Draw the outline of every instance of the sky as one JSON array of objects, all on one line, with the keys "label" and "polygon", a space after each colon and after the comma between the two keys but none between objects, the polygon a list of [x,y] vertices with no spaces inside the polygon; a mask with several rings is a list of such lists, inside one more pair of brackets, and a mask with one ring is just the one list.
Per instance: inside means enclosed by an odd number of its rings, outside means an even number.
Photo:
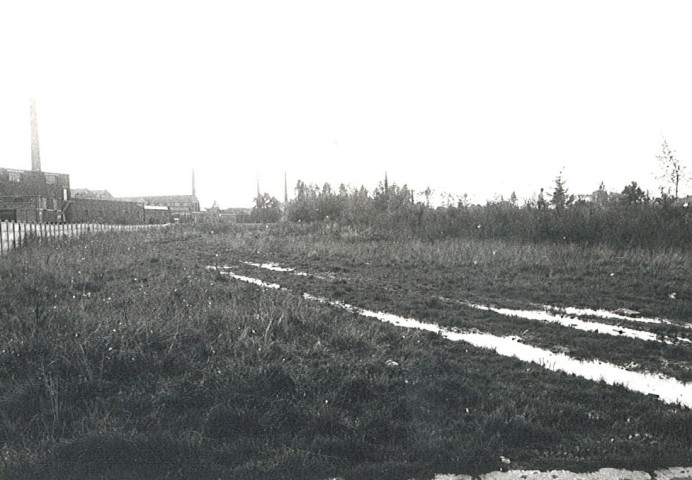
[{"label": "sky", "polygon": [[[427,188],[482,202],[516,193],[520,199],[532,198],[542,188],[550,191],[560,171],[571,194],[590,193],[603,182],[608,190],[619,191],[633,181],[655,194],[660,184],[657,159],[664,137],[688,170],[692,170],[692,68],[690,62],[692,3],[683,1],[374,1],[174,1],[63,1],[11,0],[0,2],[0,167],[30,169],[29,98],[36,98],[43,171],[69,173],[72,188],[106,189],[116,196],[190,194],[193,168],[201,206],[250,207],[258,188],[283,200],[285,173],[291,197],[296,182],[374,187],[385,178],[420,192]],[[680,192],[692,193],[689,182]]]}]

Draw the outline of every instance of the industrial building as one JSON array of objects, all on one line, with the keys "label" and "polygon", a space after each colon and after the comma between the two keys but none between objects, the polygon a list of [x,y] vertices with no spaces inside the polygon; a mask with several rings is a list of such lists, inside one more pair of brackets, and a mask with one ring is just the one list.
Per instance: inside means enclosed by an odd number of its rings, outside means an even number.
[{"label": "industrial building", "polygon": [[70,198],[70,192],[69,175],[65,174],[42,172],[41,167],[35,102],[31,99],[30,104],[31,136],[31,170],[21,170],[0,168],[0,220],[39,223],[65,222],[64,214],[66,205]]},{"label": "industrial building", "polygon": [[106,190],[70,189],[69,174],[42,172],[41,165],[36,108],[35,101],[30,100],[31,137],[31,170],[23,170],[0,168],[0,221],[11,221],[37,223],[55,223],[59,222],[78,223],[83,222],[121,224],[163,223],[194,219],[200,211],[200,205],[195,193],[194,170],[192,174],[192,195],[154,196],[115,198]]},{"label": "industrial building", "polygon": [[65,207],[70,198],[69,175],[31,170],[21,170],[0,168],[0,220],[39,223],[49,223],[65,221]]}]

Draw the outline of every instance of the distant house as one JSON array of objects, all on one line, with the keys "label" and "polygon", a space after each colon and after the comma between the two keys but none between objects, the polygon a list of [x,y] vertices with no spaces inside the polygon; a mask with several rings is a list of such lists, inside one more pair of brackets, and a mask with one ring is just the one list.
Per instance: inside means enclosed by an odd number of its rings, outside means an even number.
[{"label": "distant house", "polygon": [[10,220],[24,222],[51,223],[64,221],[65,208],[70,198],[69,174],[64,174],[44,172],[39,170],[23,170],[0,168],[0,220]]},{"label": "distant house", "polygon": [[251,208],[228,208],[226,209],[219,210],[218,214],[219,218],[227,222],[234,223],[243,223],[249,221],[249,217],[251,212]]}]

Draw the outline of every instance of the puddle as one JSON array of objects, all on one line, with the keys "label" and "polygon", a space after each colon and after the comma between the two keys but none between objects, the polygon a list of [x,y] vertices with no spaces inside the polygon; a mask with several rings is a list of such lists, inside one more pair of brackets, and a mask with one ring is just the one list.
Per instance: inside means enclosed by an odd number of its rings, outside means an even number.
[{"label": "puddle", "polygon": [[542,309],[573,316],[591,316],[600,318],[652,324],[664,324],[676,326],[689,329],[692,329],[692,325],[680,325],[667,319],[646,317],[633,317],[602,309],[594,309],[570,307],[558,307],[546,305],[541,305]]},{"label": "puddle", "polygon": [[290,273],[294,275],[308,277],[314,277],[323,280],[330,280],[335,277],[323,276],[315,274],[310,274],[305,272],[297,271],[294,268],[282,267],[280,265],[273,263],[258,263],[243,261],[239,262],[248,266],[252,266],[277,272]]},{"label": "puddle", "polygon": [[475,309],[494,312],[501,315],[548,323],[556,323],[561,325],[579,330],[593,332],[615,336],[633,338],[648,341],[656,341],[668,344],[674,344],[679,342],[688,343],[692,343],[689,339],[683,338],[678,338],[671,340],[659,338],[655,333],[621,327],[621,326],[581,320],[543,310],[520,310],[488,306],[470,303],[471,302],[453,300],[441,297],[443,300],[455,302],[466,306]]},{"label": "puddle", "polygon": [[[684,383],[672,378],[657,374],[634,372],[618,366],[596,360],[588,361],[575,359],[561,353],[556,353],[521,343],[518,337],[500,337],[487,333],[465,332],[441,327],[435,324],[426,323],[385,312],[377,312],[326,298],[303,293],[303,298],[340,308],[356,314],[405,328],[417,329],[436,333],[452,341],[462,341],[477,347],[489,349],[501,355],[540,365],[545,368],[554,371],[560,371],[594,381],[602,381],[610,385],[621,385],[630,390],[641,393],[655,395],[664,403],[677,404],[692,408],[692,383]],[[270,284],[254,278],[234,274],[225,267],[212,267],[207,268],[241,281],[254,284],[266,288],[287,290],[277,284]]]},{"label": "puddle", "polygon": [[[239,262],[247,265],[265,269],[273,271],[282,272],[288,272],[295,273],[295,268],[290,268],[282,267],[277,264],[271,263],[258,263],[243,261]],[[306,273],[302,275],[307,275]]]},{"label": "puddle", "polygon": [[214,271],[218,271],[222,275],[230,276],[230,277],[244,282],[253,284],[264,288],[275,289],[284,289],[278,284],[272,283],[268,283],[258,279],[250,277],[238,275],[230,271],[230,267],[226,266],[221,267],[211,266],[207,266],[206,269]]}]

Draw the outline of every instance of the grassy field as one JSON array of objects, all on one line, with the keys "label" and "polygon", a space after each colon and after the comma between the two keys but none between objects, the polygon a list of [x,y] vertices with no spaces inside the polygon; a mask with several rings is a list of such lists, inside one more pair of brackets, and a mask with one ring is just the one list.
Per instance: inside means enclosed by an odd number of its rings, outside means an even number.
[{"label": "grassy field", "polygon": [[[430,478],[435,473],[477,473],[504,468],[550,468],[584,470],[611,467],[653,468],[692,464],[692,411],[642,394],[557,372],[422,331],[403,329],[302,298],[304,292],[453,327],[520,336],[524,342],[581,358],[603,360],[635,370],[660,372],[688,383],[691,379],[692,346],[687,343],[692,307],[689,253],[672,250],[626,250],[568,245],[522,245],[493,240],[466,240],[388,242],[260,229],[177,229],[143,233],[96,235],[88,239],[20,250],[0,260],[0,401],[1,477],[17,479],[226,478]],[[632,323],[626,326],[658,333],[661,342],[612,337],[475,310],[456,301],[527,309],[536,304],[638,310],[644,315],[669,319],[665,326]],[[288,291],[266,290],[234,280],[206,267],[227,265],[236,273],[284,285]],[[259,268],[242,262],[273,262],[313,274],[302,276]]]}]

